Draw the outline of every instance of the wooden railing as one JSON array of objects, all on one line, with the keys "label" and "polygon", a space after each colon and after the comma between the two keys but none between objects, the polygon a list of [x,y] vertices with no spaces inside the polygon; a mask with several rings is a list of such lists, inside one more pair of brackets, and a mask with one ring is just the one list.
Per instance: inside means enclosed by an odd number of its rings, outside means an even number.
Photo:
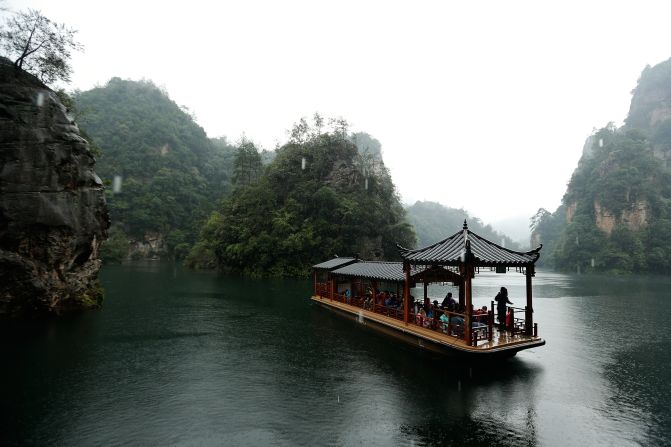
[{"label": "wooden railing", "polygon": [[320,296],[324,298],[328,298],[329,296],[329,290],[328,283],[316,283],[315,286],[315,295]]},{"label": "wooden railing", "polygon": [[[464,324],[452,323],[453,317],[461,317],[465,322],[466,314],[440,309],[435,309],[433,318],[425,318],[411,310],[408,323],[414,325],[452,336],[458,339],[464,339]],[[334,292],[333,300],[380,314],[404,322],[404,313],[402,308],[391,307],[376,303],[369,297],[348,297],[344,294]],[[480,323],[486,325],[483,326],[472,324],[471,333],[472,346],[476,346],[479,342],[487,340],[492,342],[494,331],[494,326],[498,326],[497,316],[494,310],[494,302],[492,302],[492,309],[485,314],[472,315],[472,323]],[[513,335],[526,334],[526,308],[518,308],[510,306],[511,315],[505,329]],[[315,294],[320,297],[330,299],[331,297],[328,283],[315,283]],[[450,317],[450,323],[445,323],[440,320],[442,313]],[[538,335],[538,325],[534,324],[532,330],[533,337]]]},{"label": "wooden railing", "polygon": [[[527,333],[527,320],[526,322],[527,311],[526,307],[522,308],[518,307],[508,306],[507,309],[511,316],[506,315],[505,328],[508,331],[513,335],[533,335],[534,337],[538,336],[538,327],[537,323],[533,323],[533,327],[529,328],[529,333]],[[500,324],[497,317],[496,325],[499,326]],[[492,300],[492,310],[494,307],[494,303]]]}]

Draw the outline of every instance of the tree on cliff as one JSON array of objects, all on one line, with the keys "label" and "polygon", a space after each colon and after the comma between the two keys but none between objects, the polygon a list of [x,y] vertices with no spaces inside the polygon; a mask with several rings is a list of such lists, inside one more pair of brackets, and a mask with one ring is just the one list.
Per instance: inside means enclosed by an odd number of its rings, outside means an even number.
[{"label": "tree on cliff", "polygon": [[258,179],[261,173],[263,167],[261,155],[253,142],[250,141],[243,137],[236,151],[234,162],[233,183],[237,186],[249,185]]},{"label": "tree on cliff", "polygon": [[61,24],[53,22],[36,10],[28,9],[29,10],[15,13],[13,17],[7,19],[0,29],[0,46],[7,57],[14,60],[14,65],[35,75],[48,85],[59,80],[67,82],[70,80],[71,68],[69,62],[72,50],[80,51],[83,47],[74,39],[76,31]]}]

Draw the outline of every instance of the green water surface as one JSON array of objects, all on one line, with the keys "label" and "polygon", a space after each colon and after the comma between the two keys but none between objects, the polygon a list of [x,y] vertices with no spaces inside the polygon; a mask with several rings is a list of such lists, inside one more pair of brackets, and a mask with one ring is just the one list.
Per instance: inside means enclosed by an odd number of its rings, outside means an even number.
[{"label": "green water surface", "polygon": [[[671,357],[669,353],[671,304],[670,278],[568,276],[540,271],[534,281],[535,319],[547,344],[493,365],[465,364],[453,358],[436,358],[310,303],[311,281],[243,279],[186,270],[174,265],[154,262],[104,267],[101,276],[107,297],[102,310],[56,320],[0,321],[0,443],[4,445],[487,445],[668,445],[671,441]],[[488,305],[501,284],[507,286],[514,304],[524,305],[524,276],[512,273],[501,275],[490,273],[475,276],[475,305]],[[436,285],[430,287],[430,295],[441,298],[449,288]]]}]

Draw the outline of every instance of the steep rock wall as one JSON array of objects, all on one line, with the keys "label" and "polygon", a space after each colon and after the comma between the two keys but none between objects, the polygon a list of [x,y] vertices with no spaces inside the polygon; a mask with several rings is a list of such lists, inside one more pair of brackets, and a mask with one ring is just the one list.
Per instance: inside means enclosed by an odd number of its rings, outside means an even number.
[{"label": "steep rock wall", "polygon": [[625,226],[631,231],[639,231],[647,226],[650,214],[650,208],[646,200],[640,200],[630,204],[628,208],[623,210],[618,218],[614,215],[597,201],[594,202],[594,208],[596,224],[597,228],[610,235],[617,224],[621,224]]},{"label": "steep rock wall", "polygon": [[34,77],[9,65],[6,60],[0,59],[0,315],[51,313],[58,314],[77,309],[98,307],[103,299],[97,276],[101,263],[98,254],[101,243],[106,239],[109,219],[101,182],[94,172],[95,161],[86,142],[55,93]]}]

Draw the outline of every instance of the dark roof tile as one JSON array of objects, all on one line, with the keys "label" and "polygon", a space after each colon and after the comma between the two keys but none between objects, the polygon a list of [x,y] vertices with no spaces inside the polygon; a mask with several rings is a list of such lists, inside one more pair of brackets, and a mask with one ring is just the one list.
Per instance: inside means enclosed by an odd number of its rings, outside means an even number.
[{"label": "dark roof tile", "polygon": [[350,264],[357,261],[356,258],[348,257],[337,257],[326,261],[312,266],[315,269],[323,269],[330,270],[341,267],[345,265]]},{"label": "dark roof tile", "polygon": [[470,248],[475,258],[475,266],[491,266],[495,265],[516,266],[532,265],[536,262],[540,255],[541,246],[534,250],[527,252],[519,252],[502,247],[468,230],[464,229],[437,243],[424,248],[413,250],[398,247],[403,259],[413,264],[459,265],[463,261],[463,257],[466,252],[466,242],[470,240]]}]

